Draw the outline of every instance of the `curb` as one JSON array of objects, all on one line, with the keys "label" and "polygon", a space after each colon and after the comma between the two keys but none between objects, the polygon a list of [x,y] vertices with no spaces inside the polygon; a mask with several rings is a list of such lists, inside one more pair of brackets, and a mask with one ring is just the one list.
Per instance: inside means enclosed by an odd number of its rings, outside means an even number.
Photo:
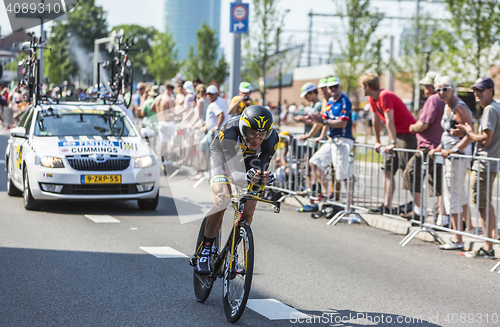
[{"label": "curb", "polygon": [[[410,222],[406,220],[387,217],[380,214],[360,213],[364,220],[372,227],[383,230],[400,235],[403,237],[414,231],[420,229],[417,227],[412,227]],[[463,236],[464,250],[448,250],[448,252],[475,251],[482,247],[485,242],[471,237]],[[422,232],[417,234],[414,238],[425,242],[430,242],[439,245],[431,234],[426,232]],[[290,206],[299,207],[301,206],[298,200],[293,197],[288,197],[284,199],[284,203]],[[445,242],[449,241],[453,234],[451,233],[439,231],[435,231]],[[499,258],[500,250],[500,244],[494,244],[497,259]],[[309,202],[309,198],[297,196],[298,199],[304,204]]]}]

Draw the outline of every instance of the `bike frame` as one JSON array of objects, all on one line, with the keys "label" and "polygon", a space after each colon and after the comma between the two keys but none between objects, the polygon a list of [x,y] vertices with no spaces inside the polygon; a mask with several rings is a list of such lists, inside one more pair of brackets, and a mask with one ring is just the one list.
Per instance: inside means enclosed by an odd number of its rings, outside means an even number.
[{"label": "bike frame", "polygon": [[[277,201],[271,201],[259,198],[259,194],[263,192],[266,186],[261,185],[259,191],[252,191],[254,184],[249,184],[247,191],[242,196],[236,195],[231,195],[231,199],[234,211],[234,220],[231,232],[224,246],[221,250],[217,249],[216,255],[217,259],[214,263],[214,270],[213,277],[223,278],[223,272],[222,270],[228,251],[233,258],[236,241],[236,232],[241,223],[245,223],[245,220],[243,216],[244,206],[247,200],[254,200],[260,202],[271,204],[275,206],[274,212],[279,214],[281,202]],[[233,260],[230,260],[229,270],[233,269]],[[222,194],[221,204],[223,203],[226,195]],[[219,231],[217,238],[221,239],[221,231]],[[198,254],[201,249],[202,244],[200,244],[197,252]],[[245,259],[245,272],[247,267],[246,257]]]}]

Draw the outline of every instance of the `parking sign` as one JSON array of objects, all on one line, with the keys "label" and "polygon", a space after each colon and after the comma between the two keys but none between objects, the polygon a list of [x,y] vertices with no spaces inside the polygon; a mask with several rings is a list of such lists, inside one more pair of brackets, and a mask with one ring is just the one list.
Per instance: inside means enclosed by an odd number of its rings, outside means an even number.
[{"label": "parking sign", "polygon": [[231,3],[230,9],[230,32],[235,33],[248,34],[249,26],[249,4],[245,3]]}]

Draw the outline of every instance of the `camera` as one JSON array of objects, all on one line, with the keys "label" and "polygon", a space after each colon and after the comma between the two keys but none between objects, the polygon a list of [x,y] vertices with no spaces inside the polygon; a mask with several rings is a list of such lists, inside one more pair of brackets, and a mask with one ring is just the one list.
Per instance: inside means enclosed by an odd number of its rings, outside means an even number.
[{"label": "camera", "polygon": [[250,98],[247,94],[246,97],[245,95],[243,99],[245,102],[250,100]]},{"label": "camera", "polygon": [[457,124],[458,126],[458,122],[456,120],[452,119],[450,121],[450,127],[453,129],[457,128],[456,127]]}]

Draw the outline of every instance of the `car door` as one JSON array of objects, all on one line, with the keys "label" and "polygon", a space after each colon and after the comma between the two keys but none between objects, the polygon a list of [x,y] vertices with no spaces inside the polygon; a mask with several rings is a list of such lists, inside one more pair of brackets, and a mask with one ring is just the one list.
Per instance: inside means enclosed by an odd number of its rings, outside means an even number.
[{"label": "car door", "polygon": [[10,151],[12,160],[10,160],[9,165],[11,166],[12,178],[18,183],[22,186],[23,173],[22,169],[23,165],[23,153],[25,146],[28,142],[27,138],[29,134],[34,112],[34,107],[31,107],[24,113],[18,126],[26,128],[26,137],[17,137],[11,136],[12,142]]}]

